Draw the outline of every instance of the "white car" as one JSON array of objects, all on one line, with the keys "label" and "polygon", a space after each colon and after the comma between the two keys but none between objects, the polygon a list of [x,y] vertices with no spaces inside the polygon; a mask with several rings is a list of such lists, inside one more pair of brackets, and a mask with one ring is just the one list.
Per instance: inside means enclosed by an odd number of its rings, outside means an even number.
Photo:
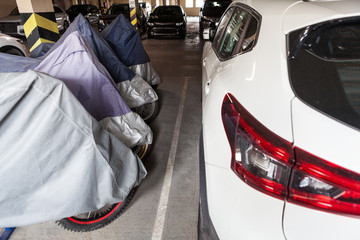
[{"label": "white car", "polygon": [[0,33],[0,52],[17,55],[24,56],[28,56],[30,55],[29,51],[21,39],[20,39],[3,34]]},{"label": "white car", "polygon": [[204,43],[202,65],[202,117],[203,121],[200,154],[200,194],[199,239],[284,239],[293,240],[316,239],[360,239],[360,44],[360,0],[350,1],[245,0],[233,2],[223,15],[212,40]]}]

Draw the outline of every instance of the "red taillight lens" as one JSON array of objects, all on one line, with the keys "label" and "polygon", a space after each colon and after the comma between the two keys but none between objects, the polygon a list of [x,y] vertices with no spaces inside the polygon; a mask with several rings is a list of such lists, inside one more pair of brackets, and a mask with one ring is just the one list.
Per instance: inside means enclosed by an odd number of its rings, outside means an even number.
[{"label": "red taillight lens", "polygon": [[360,176],[356,173],[319,158],[301,149],[295,148],[296,164],[294,168],[289,189],[289,196],[288,201],[294,203],[304,206],[330,212],[348,215],[360,215]]},{"label": "red taillight lens", "polygon": [[317,157],[298,148],[293,148],[291,143],[280,137],[269,130],[253,117],[231,94],[227,94],[224,99],[222,107],[222,118],[224,126],[232,151],[232,155],[231,168],[237,175],[241,179],[246,183],[256,189],[271,196],[281,199],[287,199],[287,201],[300,205],[324,211],[346,215],[360,216],[360,175]]},{"label": "red taillight lens", "polygon": [[287,187],[293,162],[292,145],[288,142],[270,131],[259,122],[248,112],[247,112],[231,94],[227,94],[224,99],[222,107],[222,117],[224,125],[232,150],[232,159],[231,168],[243,181],[258,190],[277,198],[284,199],[287,194]]}]

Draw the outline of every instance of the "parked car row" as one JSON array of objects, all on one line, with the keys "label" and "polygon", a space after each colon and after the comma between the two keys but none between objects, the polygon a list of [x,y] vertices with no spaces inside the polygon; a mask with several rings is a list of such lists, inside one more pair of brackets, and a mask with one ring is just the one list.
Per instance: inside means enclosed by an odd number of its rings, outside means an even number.
[{"label": "parked car row", "polygon": [[[101,30],[107,26],[120,14],[123,14],[130,22],[130,8],[129,4],[113,4],[106,12],[106,14],[104,14],[99,18],[102,22]],[[138,28],[141,33],[145,33],[146,31],[146,23],[147,19],[142,9],[139,5],[136,10],[137,22]]]},{"label": "parked car row", "polygon": [[[186,15],[182,7],[173,5],[169,6],[160,6],[155,8],[152,13],[149,3],[140,3],[136,11],[138,27],[141,34],[147,32],[149,37],[162,36],[177,36],[181,38],[184,38],[186,34]],[[107,26],[120,14],[122,14],[130,20],[130,9],[129,4],[118,4],[114,4],[107,10],[105,14],[101,14],[100,9],[94,5],[90,4],[84,4],[72,5],[66,12],[60,7],[54,4],[54,11],[59,31],[64,31],[75,18],[78,14],[82,14],[89,22],[94,27],[101,31]],[[15,8],[8,16],[0,19],[0,32],[13,36],[24,37],[25,35],[18,8]]]}]

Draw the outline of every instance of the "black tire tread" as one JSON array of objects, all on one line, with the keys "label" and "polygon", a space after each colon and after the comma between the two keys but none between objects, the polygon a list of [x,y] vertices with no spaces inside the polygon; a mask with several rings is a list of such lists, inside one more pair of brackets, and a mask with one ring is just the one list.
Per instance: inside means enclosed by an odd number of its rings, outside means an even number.
[{"label": "black tire tread", "polygon": [[[116,219],[124,212],[131,201],[136,191],[136,187],[129,192],[129,194],[123,202],[124,205],[120,206],[115,212],[108,217],[101,221],[93,224],[86,224],[88,225],[79,224],[75,223],[67,218],[65,218],[56,221],[57,224],[66,230],[74,232],[88,232],[96,230],[105,227]],[[114,204],[113,205],[110,209],[113,209],[117,204],[118,203]]]}]

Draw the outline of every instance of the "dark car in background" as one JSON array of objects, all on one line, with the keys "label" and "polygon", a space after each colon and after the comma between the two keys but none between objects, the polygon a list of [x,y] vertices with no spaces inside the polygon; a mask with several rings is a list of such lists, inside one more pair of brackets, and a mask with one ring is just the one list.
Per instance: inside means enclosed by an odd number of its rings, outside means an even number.
[{"label": "dark car in background", "polygon": [[[13,36],[20,37],[25,37],[25,35],[19,11],[17,7],[9,14],[11,15],[4,17],[0,19],[0,32],[6,34]],[[57,5],[53,5],[55,16],[59,31],[63,31],[66,30],[70,23],[70,20],[68,15],[65,10],[64,10],[60,7]]]},{"label": "dark car in background", "polygon": [[211,24],[216,24],[220,19],[222,15],[227,8],[231,3],[233,1],[229,0],[205,0],[204,4],[203,5],[200,9],[199,18],[199,24],[200,36],[201,38],[204,30],[204,29],[209,28]]},{"label": "dark car in background", "polygon": [[[106,14],[102,15],[100,19],[101,19],[103,24],[101,27],[103,28],[110,24],[115,18],[121,14],[123,14],[131,23],[130,16],[130,8],[129,4],[114,4],[107,10]],[[137,19],[138,27],[141,33],[147,32],[146,31],[146,18],[142,10],[139,5],[136,10]]]},{"label": "dark car in background", "polygon": [[147,25],[147,33],[149,38],[157,36],[177,36],[181,38],[185,38],[186,34],[186,14],[181,6],[173,5],[167,6],[160,6],[156,7],[150,15]]},{"label": "dark car in background", "polygon": [[99,8],[94,5],[90,4],[82,4],[80,5],[72,5],[67,11],[68,14],[71,22],[81,13],[89,22],[90,24],[94,25],[98,25],[101,14],[101,12]]}]

